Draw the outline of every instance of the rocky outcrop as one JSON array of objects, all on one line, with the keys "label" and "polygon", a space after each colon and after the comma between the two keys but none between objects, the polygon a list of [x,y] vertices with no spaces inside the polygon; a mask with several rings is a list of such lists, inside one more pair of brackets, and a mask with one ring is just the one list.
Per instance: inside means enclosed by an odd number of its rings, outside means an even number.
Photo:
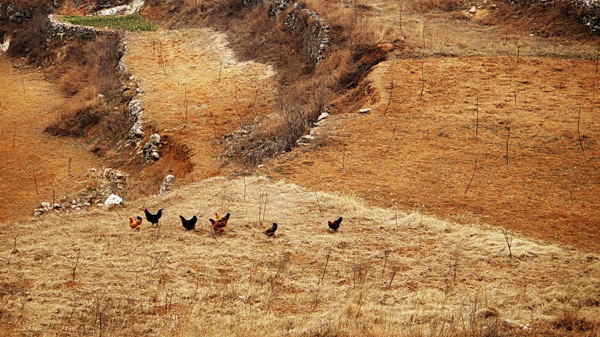
[{"label": "rocky outcrop", "polygon": [[99,172],[95,169],[91,169],[88,179],[93,182],[91,186],[74,196],[64,196],[57,200],[49,202],[42,202],[39,207],[33,210],[33,215],[38,216],[49,213],[62,212],[77,211],[92,207],[108,207],[107,201],[119,200],[111,196],[123,193],[128,179],[128,176],[122,172],[111,168],[106,168]]},{"label": "rocky outcrop", "polygon": [[577,9],[577,15],[580,21],[587,26],[588,26],[591,31],[600,36],[600,0],[504,0],[511,4],[541,4],[546,6],[554,4],[555,1],[564,3]]}]

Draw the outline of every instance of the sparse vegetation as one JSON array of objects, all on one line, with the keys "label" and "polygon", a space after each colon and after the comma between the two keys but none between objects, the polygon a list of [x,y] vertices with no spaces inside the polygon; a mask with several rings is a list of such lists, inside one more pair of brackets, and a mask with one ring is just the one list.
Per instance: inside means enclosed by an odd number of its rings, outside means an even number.
[{"label": "sparse vegetation", "polygon": [[114,29],[118,29],[132,31],[155,31],[158,27],[156,25],[147,19],[139,15],[124,15],[122,16],[64,16],[63,21],[73,24],[80,25],[89,26],[114,30]]}]

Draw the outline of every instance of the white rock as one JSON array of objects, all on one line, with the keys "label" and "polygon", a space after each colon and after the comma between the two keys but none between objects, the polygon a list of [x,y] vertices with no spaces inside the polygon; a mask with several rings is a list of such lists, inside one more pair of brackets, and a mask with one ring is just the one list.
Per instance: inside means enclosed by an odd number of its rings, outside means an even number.
[{"label": "white rock", "polygon": [[155,133],[150,136],[150,142],[151,142],[155,144],[160,144],[161,138],[159,134]]},{"label": "white rock", "polygon": [[475,14],[477,10],[477,7],[476,6],[472,6],[469,11],[470,14]]},{"label": "white rock", "polygon": [[41,204],[42,208],[49,208],[51,207],[51,203],[47,202],[42,202]]},{"label": "white rock", "polygon": [[122,204],[123,203],[123,199],[120,197],[114,194],[111,194],[104,203],[105,206],[118,205]]},{"label": "white rock", "polygon": [[318,118],[318,121],[320,121],[328,117],[330,114],[326,112],[324,112],[320,114]]},{"label": "white rock", "polygon": [[364,114],[368,113],[373,110],[370,108],[363,108],[365,109],[361,109],[360,108],[359,113]]}]

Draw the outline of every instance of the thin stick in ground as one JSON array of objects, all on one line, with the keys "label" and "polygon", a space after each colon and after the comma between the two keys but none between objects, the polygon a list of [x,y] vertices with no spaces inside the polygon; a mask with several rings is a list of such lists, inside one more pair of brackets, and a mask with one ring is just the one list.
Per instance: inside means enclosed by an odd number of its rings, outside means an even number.
[{"label": "thin stick in ground", "polygon": [[36,195],[39,196],[39,193],[37,180],[35,167],[34,166],[33,173],[34,183],[35,185]]},{"label": "thin stick in ground", "polygon": [[513,258],[512,251],[512,246],[513,236],[511,231],[510,235],[505,229],[502,229],[502,230],[506,244],[508,248],[509,256],[511,263],[512,261],[512,256]]},{"label": "thin stick in ground", "polygon": [[390,141],[390,143],[388,145],[388,152],[391,147],[394,140],[397,128],[397,124],[395,122],[394,125],[392,135]]},{"label": "thin stick in ground", "polygon": [[394,82],[393,79],[390,85],[390,89],[388,97],[388,101],[386,107],[384,111],[383,116],[386,116],[387,113],[392,100],[392,98],[394,87]]},{"label": "thin stick in ground", "polygon": [[477,164],[478,160],[476,159],[474,166],[473,172],[470,180],[465,190],[464,195],[466,195],[474,179],[475,174],[477,169]]},{"label": "thin stick in ground", "polygon": [[581,135],[580,130],[581,111],[581,110],[579,107],[578,112],[577,127],[578,139],[582,153],[584,154],[585,153],[584,149]]},{"label": "thin stick in ground", "polygon": [[476,131],[475,138],[478,139],[478,135],[479,117],[479,97],[477,93],[476,94]]},{"label": "thin stick in ground", "polygon": [[72,270],[71,277],[72,275],[72,283],[74,283],[76,278],[76,273],[80,258],[81,252],[82,251],[78,250],[76,259],[75,260]]},{"label": "thin stick in ground", "polygon": [[315,190],[314,194],[315,194],[316,201],[319,211],[321,215],[323,214],[322,209],[320,205],[320,204],[317,192]]},{"label": "thin stick in ground", "polygon": [[330,247],[326,256],[326,259],[322,275],[318,283],[318,285],[321,285],[324,280],[324,276],[325,277],[328,265],[328,263],[331,253],[331,249]]},{"label": "thin stick in ground", "polygon": [[506,143],[505,146],[505,161],[507,167],[509,163],[509,141],[511,130],[511,122],[509,122],[507,129]]},{"label": "thin stick in ground", "polygon": [[17,130],[15,129],[13,134],[12,147],[14,150],[16,143],[16,136]]},{"label": "thin stick in ground", "polygon": [[389,255],[391,252],[390,250],[385,250],[384,253],[384,263],[381,275],[382,280],[384,275],[386,268],[387,264]]},{"label": "thin stick in ground", "polygon": [[423,98],[424,94],[424,87],[425,83],[424,74],[424,61],[425,60],[421,59],[421,88],[419,96],[419,100],[420,102]]}]

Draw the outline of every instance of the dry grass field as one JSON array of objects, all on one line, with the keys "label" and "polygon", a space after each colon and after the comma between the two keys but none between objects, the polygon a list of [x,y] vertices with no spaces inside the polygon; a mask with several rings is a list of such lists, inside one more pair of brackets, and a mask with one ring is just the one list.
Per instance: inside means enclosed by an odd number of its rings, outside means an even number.
[{"label": "dry grass field", "polygon": [[[81,336],[201,336],[432,336],[561,335],[568,332],[597,335],[600,262],[597,255],[509,234],[510,250],[501,231],[472,224],[464,227],[420,214],[370,207],[357,198],[320,192],[259,177],[239,177],[234,179],[214,178],[181,187],[162,196],[136,200],[119,209],[73,213],[3,226],[1,239],[2,335]],[[139,232],[129,228],[127,217],[142,214],[140,207],[164,208],[160,231],[145,222]],[[207,219],[215,212],[232,214],[225,234],[211,236]],[[260,233],[259,216],[266,222],[278,222],[279,228],[274,239]],[[184,231],[177,217],[198,214],[197,231]],[[325,222],[344,215],[339,232],[330,233]]]},{"label": "dry grass field", "polygon": [[[330,116],[320,123],[313,140],[265,163],[255,170],[223,158],[220,138],[270,112],[277,101],[277,70],[271,65],[241,59],[237,45],[227,43],[227,35],[207,29],[184,29],[126,33],[126,64],[142,90],[143,120],[147,133],[158,132],[168,141],[158,162],[130,168],[129,188],[148,187],[144,197],[129,192],[123,207],[25,217],[31,204],[49,200],[55,185],[68,194],[66,182],[89,183],[84,173],[101,159],[82,154],[75,140],[44,136],[41,115],[50,116],[41,98],[62,96],[33,69],[15,70],[3,59],[0,105],[1,116],[24,124],[38,122],[17,152],[4,145],[1,186],[4,190],[0,218],[0,336],[471,336],[600,336],[600,229],[599,132],[597,98],[597,39],[583,35],[542,38],[530,35],[526,25],[493,24],[494,14],[484,9],[469,17],[465,10],[443,11],[444,1],[404,1],[397,3],[381,0],[355,7],[356,22],[384,42],[400,39],[402,48],[394,51],[368,75],[360,103],[345,107],[347,96],[334,100]],[[143,216],[143,209],[165,209],[158,229],[144,222],[140,231],[129,228],[128,217]],[[216,213],[232,213],[225,233],[212,234],[208,219]],[[26,173],[33,163],[43,166],[38,181],[44,192],[38,197]],[[166,193],[155,197],[156,183],[169,173],[176,175],[176,184]],[[58,144],[31,160],[25,149],[37,146],[44,137]],[[76,179],[62,179],[62,160],[77,157]],[[185,231],[177,216],[198,216],[197,231]],[[262,234],[260,222],[280,224],[274,238]],[[38,94],[17,106],[22,86]],[[327,221],[344,216],[339,232],[329,231]],[[123,155],[109,149],[104,159],[112,163]],[[0,131],[12,135],[13,126],[1,123]],[[332,4],[308,2],[320,10]],[[358,114],[358,108],[372,108],[368,114]],[[20,171],[18,162],[25,160],[28,168]],[[25,176],[13,184],[5,178]],[[188,148],[184,159],[177,151]]]}]

